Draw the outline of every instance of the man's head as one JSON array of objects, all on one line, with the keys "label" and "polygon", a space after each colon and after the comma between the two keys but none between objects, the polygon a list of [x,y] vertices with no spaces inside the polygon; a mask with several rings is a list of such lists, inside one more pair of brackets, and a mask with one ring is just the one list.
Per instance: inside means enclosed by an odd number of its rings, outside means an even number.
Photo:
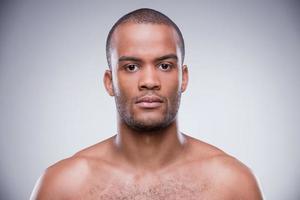
[{"label": "man's head", "polygon": [[158,130],[166,127],[172,123],[176,118],[180,102],[181,93],[186,89],[188,78],[187,67],[182,65],[184,57],[184,44],[182,36],[177,26],[169,18],[155,10],[147,9],[139,9],[126,15],[116,22],[109,34],[107,40],[107,57],[110,70],[107,70],[104,77],[104,82],[107,90],[111,96],[115,96],[116,105],[119,115],[119,119],[130,128],[145,132]]},{"label": "man's head", "polygon": [[162,13],[152,9],[147,8],[143,8],[131,12],[127,14],[122,17],[114,24],[109,33],[107,37],[106,44],[106,55],[108,64],[111,69],[111,48],[112,36],[114,32],[120,25],[131,22],[131,23],[142,24],[161,24],[169,26],[173,28],[176,32],[178,36],[178,45],[181,51],[181,58],[182,62],[184,61],[185,51],[185,46],[183,37],[181,32],[177,25],[168,17]]}]

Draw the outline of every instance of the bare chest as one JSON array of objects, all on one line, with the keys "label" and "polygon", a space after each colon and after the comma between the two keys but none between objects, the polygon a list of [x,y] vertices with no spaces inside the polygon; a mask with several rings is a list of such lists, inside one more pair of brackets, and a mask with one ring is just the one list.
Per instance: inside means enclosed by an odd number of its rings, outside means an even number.
[{"label": "bare chest", "polygon": [[206,199],[207,194],[209,194],[209,186],[208,182],[204,181],[200,183],[192,178],[175,176],[173,177],[163,178],[154,180],[140,181],[139,182],[130,180],[114,180],[108,181],[105,185],[101,184],[93,184],[84,191],[80,196],[84,199],[89,199],[93,200],[97,199],[102,200],[102,199],[109,200],[147,200],[180,200],[187,199],[191,200],[202,199]]}]

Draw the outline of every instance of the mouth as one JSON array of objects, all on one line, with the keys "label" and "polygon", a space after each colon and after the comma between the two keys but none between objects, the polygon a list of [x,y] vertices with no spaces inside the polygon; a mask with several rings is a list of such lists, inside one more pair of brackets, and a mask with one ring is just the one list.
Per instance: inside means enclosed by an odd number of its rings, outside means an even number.
[{"label": "mouth", "polygon": [[141,97],[137,99],[136,103],[139,107],[144,108],[155,108],[160,107],[163,102],[163,101],[160,97],[151,95],[152,96],[147,95],[142,97]]}]

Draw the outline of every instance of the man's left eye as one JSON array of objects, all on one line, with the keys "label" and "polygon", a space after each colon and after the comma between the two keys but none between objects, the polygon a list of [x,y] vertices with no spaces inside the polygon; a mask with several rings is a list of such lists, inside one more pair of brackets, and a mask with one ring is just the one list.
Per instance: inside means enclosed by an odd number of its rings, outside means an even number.
[{"label": "man's left eye", "polygon": [[170,65],[172,64],[165,63],[161,63],[160,65],[159,63],[159,68],[164,71],[166,71],[170,70],[172,66]]}]

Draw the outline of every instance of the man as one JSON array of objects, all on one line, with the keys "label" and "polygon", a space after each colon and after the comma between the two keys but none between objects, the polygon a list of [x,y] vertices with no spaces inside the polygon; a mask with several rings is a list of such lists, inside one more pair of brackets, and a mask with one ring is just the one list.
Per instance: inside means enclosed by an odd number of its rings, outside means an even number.
[{"label": "man", "polygon": [[108,35],[106,49],[109,68],[104,75],[104,84],[109,95],[114,96],[118,112],[117,119],[118,133],[112,137],[79,152],[70,158],[63,160],[48,168],[38,182],[32,194],[32,199],[166,199],[171,200],[178,199],[187,200],[191,199],[232,200],[236,199],[247,200],[258,200],[262,198],[257,182],[249,169],[237,160],[217,148],[182,133],[178,130],[177,113],[180,102],[181,94],[186,90],[188,81],[188,67],[183,65],[184,57],[184,43],[182,35],[178,28],[168,17],[157,11],[150,9],[139,9],[124,16],[116,22]]}]

